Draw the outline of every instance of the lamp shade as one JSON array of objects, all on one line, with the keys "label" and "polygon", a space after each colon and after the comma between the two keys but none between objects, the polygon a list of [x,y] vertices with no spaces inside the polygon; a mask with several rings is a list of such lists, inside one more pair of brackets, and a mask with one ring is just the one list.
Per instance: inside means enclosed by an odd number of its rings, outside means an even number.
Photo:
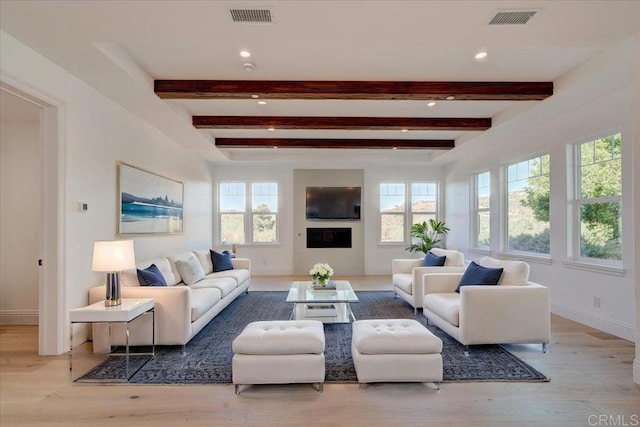
[{"label": "lamp shade", "polygon": [[115,272],[135,268],[135,260],[133,240],[120,240],[116,241],[94,241],[92,270],[98,272]]}]

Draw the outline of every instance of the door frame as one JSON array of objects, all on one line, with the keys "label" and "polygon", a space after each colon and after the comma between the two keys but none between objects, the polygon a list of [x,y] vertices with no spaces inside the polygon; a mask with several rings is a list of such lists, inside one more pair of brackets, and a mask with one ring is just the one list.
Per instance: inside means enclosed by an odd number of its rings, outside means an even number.
[{"label": "door frame", "polygon": [[38,107],[40,112],[39,128],[39,142],[41,151],[40,168],[41,227],[39,259],[44,260],[39,272],[39,355],[58,355],[68,350],[68,340],[65,335],[66,327],[66,276],[65,261],[66,257],[65,220],[65,190],[66,174],[64,126],[64,104],[16,77],[7,75],[4,71],[0,76],[0,89],[18,97]]}]

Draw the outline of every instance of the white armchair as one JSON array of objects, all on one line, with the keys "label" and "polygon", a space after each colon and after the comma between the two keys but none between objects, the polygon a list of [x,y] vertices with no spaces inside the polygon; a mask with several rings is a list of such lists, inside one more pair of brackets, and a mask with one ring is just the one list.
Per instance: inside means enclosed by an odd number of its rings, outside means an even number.
[{"label": "white armchair", "polygon": [[485,257],[478,264],[485,267],[503,267],[504,271],[497,286],[465,286],[460,289],[460,293],[455,292],[463,272],[429,273],[422,276],[424,316],[463,345],[517,343],[541,343],[544,353],[550,340],[550,297],[548,288],[539,284],[528,281],[529,265],[520,261],[503,261]]},{"label": "white armchair", "polygon": [[392,260],[392,274],[393,290],[395,294],[406,301],[414,307],[414,313],[423,306],[422,279],[423,275],[427,273],[458,272],[463,272],[465,268],[464,254],[456,250],[449,250],[434,248],[430,251],[435,255],[440,256],[446,256],[444,267],[422,267],[423,258],[415,259],[396,259]]}]

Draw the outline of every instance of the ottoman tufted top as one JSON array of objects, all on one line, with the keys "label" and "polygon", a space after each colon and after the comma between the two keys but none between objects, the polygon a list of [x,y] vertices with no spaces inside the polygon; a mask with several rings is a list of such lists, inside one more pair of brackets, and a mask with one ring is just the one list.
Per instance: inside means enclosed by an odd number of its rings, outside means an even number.
[{"label": "ottoman tufted top", "polygon": [[314,320],[295,320],[291,321],[261,321],[249,323],[233,342],[232,347],[234,354],[256,354],[263,355],[318,354],[324,352],[325,345],[324,328],[322,322]]},{"label": "ottoman tufted top", "polygon": [[360,320],[353,323],[353,334],[352,343],[361,354],[423,354],[442,353],[442,341],[417,321],[410,319],[377,319],[375,320]]}]

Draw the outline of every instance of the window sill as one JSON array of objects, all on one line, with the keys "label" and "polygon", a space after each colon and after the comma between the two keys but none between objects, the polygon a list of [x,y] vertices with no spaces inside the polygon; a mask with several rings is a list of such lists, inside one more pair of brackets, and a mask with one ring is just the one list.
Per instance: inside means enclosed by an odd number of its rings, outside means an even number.
[{"label": "window sill", "polygon": [[533,255],[529,253],[511,252],[499,252],[495,255],[501,258],[506,259],[526,261],[530,262],[550,265],[553,261],[549,255]]},{"label": "window sill", "polygon": [[563,265],[568,268],[593,272],[610,275],[619,276],[621,277],[626,275],[626,269],[621,267],[582,262],[567,260],[563,261]]},{"label": "window sill", "polygon": [[378,246],[381,247],[396,247],[400,246],[407,247],[409,246],[409,244],[402,242],[378,242]]},{"label": "window sill", "polygon": [[479,254],[489,256],[491,255],[491,250],[489,249],[474,247],[469,247],[468,249],[467,247],[467,252]]}]

